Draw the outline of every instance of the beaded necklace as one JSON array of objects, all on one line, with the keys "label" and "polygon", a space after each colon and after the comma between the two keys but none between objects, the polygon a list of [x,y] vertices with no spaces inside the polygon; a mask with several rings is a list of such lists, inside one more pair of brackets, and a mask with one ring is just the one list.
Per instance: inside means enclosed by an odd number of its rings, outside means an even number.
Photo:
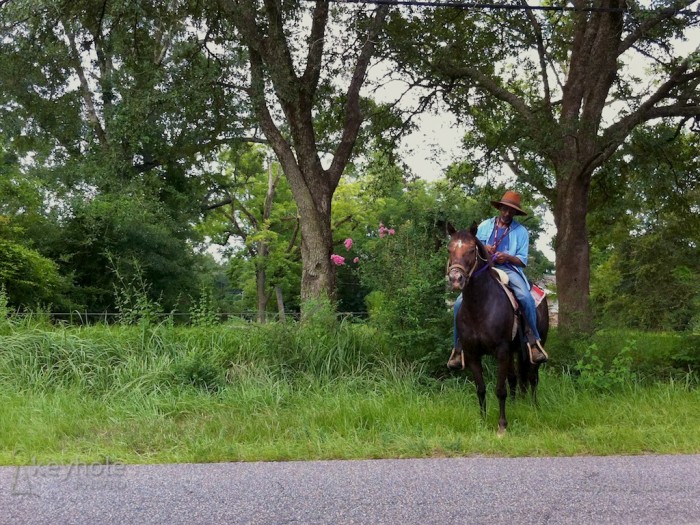
[{"label": "beaded necklace", "polygon": [[501,235],[497,237],[497,234],[499,229],[498,225],[499,221],[497,220],[494,225],[494,231],[493,235],[494,239],[494,249],[497,249],[499,245],[503,240],[510,230],[510,224],[502,231]]}]

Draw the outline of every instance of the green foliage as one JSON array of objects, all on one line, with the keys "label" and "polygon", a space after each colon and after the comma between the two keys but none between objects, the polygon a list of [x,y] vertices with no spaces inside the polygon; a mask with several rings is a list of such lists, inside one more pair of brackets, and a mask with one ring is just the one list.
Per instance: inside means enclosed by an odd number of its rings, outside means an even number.
[{"label": "green foliage", "polygon": [[367,256],[360,261],[360,278],[364,287],[373,291],[366,299],[371,324],[379,329],[386,331],[392,347],[398,354],[418,359],[444,352],[446,338],[449,334],[450,318],[444,302],[444,274],[445,254],[436,249],[436,225],[420,221],[425,218],[416,215],[416,220],[406,220],[392,229],[396,231],[395,235],[375,236],[365,243]]},{"label": "green foliage", "polygon": [[213,392],[220,388],[223,384],[223,371],[218,365],[207,358],[207,356],[198,351],[193,351],[173,363],[172,371],[174,379],[177,383],[192,386]]},{"label": "green foliage", "polygon": [[[44,257],[37,251],[12,240],[0,239],[0,282],[3,286],[8,299],[15,307],[35,308],[43,304],[56,303],[61,303],[61,293],[65,287],[65,281],[61,276],[57,265],[51,260]],[[0,215],[0,232],[4,233],[5,218]],[[14,235],[20,235],[16,230]]]},{"label": "green foliage", "polygon": [[582,388],[597,391],[612,391],[632,384],[636,379],[636,375],[632,370],[632,353],[635,349],[636,341],[631,341],[626,345],[613,358],[608,368],[598,356],[598,347],[594,344],[587,347],[582,357],[575,365],[574,371],[578,373],[577,382]]},{"label": "green foliage", "polygon": [[17,196],[3,204],[1,214],[13,210],[36,250],[57,263],[64,274],[71,276],[74,286],[63,300],[67,307],[98,311],[111,310],[112,275],[107,270],[106,252],[139,260],[156,296],[162,296],[165,307],[174,308],[179,297],[189,297],[200,285],[192,275],[192,241],[198,241],[191,227],[197,220],[209,180],[204,166],[221,136],[235,134],[239,127],[237,96],[226,96],[219,76],[225,60],[211,60],[202,53],[195,20],[202,13],[190,2],[168,5],[157,2],[110,2],[99,7],[86,0],[61,4],[40,0],[18,0],[0,9],[0,22],[6,34],[0,45],[0,108],[3,138],[13,150],[3,160],[23,158],[22,168],[0,166],[0,191],[4,196]]},{"label": "green foliage", "polygon": [[622,369],[627,369],[627,374],[639,381],[652,381],[669,378],[682,379],[689,374],[697,379],[700,375],[700,336],[680,333],[648,332],[618,329],[599,330],[588,339],[571,341],[563,337],[559,330],[553,329],[548,337],[547,346],[551,358],[548,365],[558,370],[574,371],[579,367],[591,366],[594,371],[604,374],[616,368],[622,373]]},{"label": "green foliage", "polygon": [[181,227],[163,206],[148,195],[135,190],[130,192],[101,195],[86,201],[73,203],[73,216],[67,219],[59,232],[45,243],[44,250],[59,263],[64,272],[72,274],[74,286],[71,292],[72,301],[92,311],[110,311],[114,306],[114,285],[121,286],[111,269],[118,268],[120,277],[125,281],[142,278],[149,283],[150,299],[161,301],[163,308],[169,311],[179,308],[182,300],[195,294],[199,287],[198,276],[195,270],[197,259]]},{"label": "green foliage", "polygon": [[12,310],[9,306],[9,299],[4,284],[0,284],[0,329],[2,329],[11,322],[11,318]]},{"label": "green foliage", "polygon": [[198,300],[190,307],[190,323],[196,327],[214,327],[218,322],[218,312],[216,308],[213,291],[207,288],[201,288]]},{"label": "green foliage", "polygon": [[[286,179],[282,175],[280,165],[270,160],[270,152],[259,146],[241,146],[223,151],[220,157],[222,171],[217,177],[216,191],[210,192],[207,202],[210,211],[199,229],[218,244],[227,245],[228,265],[228,276],[233,287],[241,292],[236,304],[232,306],[235,311],[254,311],[262,303],[258,295],[262,289],[265,298],[271,297],[276,287],[281,288],[286,308],[294,310],[298,309],[299,299],[300,269],[299,239],[297,210]],[[267,309],[271,310],[277,304],[273,301],[268,301]]]},{"label": "green foliage", "polygon": [[[697,247],[700,242],[700,220],[697,210],[700,194],[700,164],[697,157],[700,141],[694,134],[683,132],[676,134],[675,129],[661,125],[637,130],[630,141],[594,181],[589,229],[591,233],[593,274],[591,286],[592,298],[599,323],[605,327],[625,326],[649,330],[692,330],[697,323],[700,300],[700,261],[697,256]],[[622,179],[623,184],[616,184],[616,179]]]},{"label": "green foliage", "polygon": [[160,301],[152,298],[151,284],[145,280],[140,266],[137,261],[133,261],[134,273],[130,278],[123,276],[118,267],[114,266],[113,270],[117,281],[114,285],[115,306],[119,314],[119,322],[126,325],[138,324],[146,327],[154,324],[163,312]]}]

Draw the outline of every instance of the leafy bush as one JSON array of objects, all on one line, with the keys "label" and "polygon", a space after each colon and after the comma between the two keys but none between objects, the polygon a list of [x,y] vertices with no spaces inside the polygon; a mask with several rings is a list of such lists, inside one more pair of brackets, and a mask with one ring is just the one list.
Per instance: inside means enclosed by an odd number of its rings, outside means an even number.
[{"label": "leafy bush", "polygon": [[612,360],[609,366],[605,365],[598,355],[598,347],[594,344],[590,345],[585,351],[583,356],[577,363],[574,369],[578,374],[578,383],[584,388],[591,390],[611,391],[631,384],[637,379],[636,375],[632,370],[632,358],[631,354],[636,345],[636,341],[631,341],[628,346],[624,346]]},{"label": "leafy bush", "polygon": [[[616,362],[618,367],[626,366],[639,380],[652,380],[672,378],[684,378],[689,373],[695,376],[700,376],[700,336],[686,333],[648,332],[629,330],[600,330],[587,339],[568,341],[555,329],[550,332],[547,344],[550,361],[547,366],[564,371],[576,371],[577,367],[584,367],[591,361],[593,368],[602,367],[608,371],[620,354],[625,360]],[[595,360],[601,361],[599,366]]]},{"label": "leafy bush", "polygon": [[385,334],[392,349],[397,355],[413,360],[419,360],[434,364],[442,360],[449,350],[451,329],[451,316],[445,305],[444,269],[446,254],[435,247],[435,226],[406,221],[393,235],[384,238],[378,237],[369,245],[371,256],[361,265],[361,279],[365,287],[374,291],[366,299],[371,327]]},{"label": "leafy bush", "polygon": [[212,327],[216,325],[218,321],[218,314],[213,294],[213,292],[209,289],[202,288],[200,291],[200,295],[196,303],[191,307],[190,318],[191,324],[196,327]]},{"label": "leafy bush", "polygon": [[139,324],[145,326],[153,324],[162,313],[161,301],[151,297],[152,284],[145,280],[140,264],[135,259],[132,263],[134,267],[134,271],[130,278],[125,277],[120,269],[115,264],[113,270],[116,276],[116,282],[120,285],[114,284],[115,305],[119,315],[118,319],[123,324]]}]

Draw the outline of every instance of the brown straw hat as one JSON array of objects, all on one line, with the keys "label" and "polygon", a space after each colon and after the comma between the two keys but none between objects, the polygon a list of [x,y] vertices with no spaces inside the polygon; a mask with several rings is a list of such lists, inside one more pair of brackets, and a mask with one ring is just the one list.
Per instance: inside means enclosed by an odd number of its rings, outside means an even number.
[{"label": "brown straw hat", "polygon": [[519,194],[515,192],[511,191],[506,191],[500,201],[491,201],[491,204],[498,209],[501,205],[505,205],[512,208],[517,211],[516,215],[527,215],[527,213],[521,209],[521,198]]}]

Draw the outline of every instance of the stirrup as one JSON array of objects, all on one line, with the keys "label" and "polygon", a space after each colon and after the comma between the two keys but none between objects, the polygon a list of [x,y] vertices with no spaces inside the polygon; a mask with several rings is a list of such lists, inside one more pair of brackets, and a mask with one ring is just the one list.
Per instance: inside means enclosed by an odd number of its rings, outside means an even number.
[{"label": "stirrup", "polygon": [[448,358],[447,367],[454,370],[459,369],[465,370],[465,362],[464,353],[462,349],[453,348],[449,360]]},{"label": "stirrup", "polygon": [[549,357],[547,353],[544,349],[542,345],[540,340],[536,340],[534,344],[531,344],[528,340],[527,344],[528,352],[528,356],[531,364],[535,365],[537,364],[541,364],[548,361]]}]

